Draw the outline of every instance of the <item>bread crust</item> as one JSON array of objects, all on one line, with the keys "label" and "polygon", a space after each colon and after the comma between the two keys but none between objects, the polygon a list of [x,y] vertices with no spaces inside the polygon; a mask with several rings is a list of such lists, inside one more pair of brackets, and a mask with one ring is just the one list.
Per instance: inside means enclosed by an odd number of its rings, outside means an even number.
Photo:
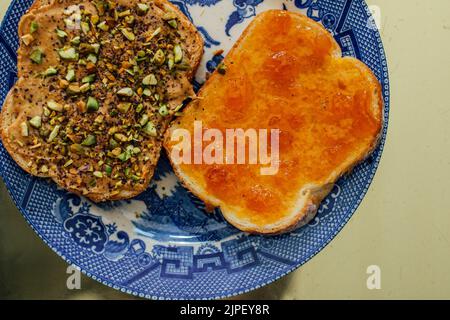
[{"label": "bread crust", "polygon": [[[335,59],[344,59],[351,62],[360,69],[362,73],[366,75],[374,89],[372,98],[373,106],[373,116],[381,122],[380,130],[367,147],[361,152],[357,158],[348,163],[344,163],[324,181],[320,185],[315,184],[305,185],[298,193],[298,199],[295,212],[275,223],[264,225],[258,225],[253,223],[249,223],[236,215],[232,208],[225,207],[223,202],[209,195],[207,191],[197,185],[183,170],[180,166],[173,162],[170,156],[171,151],[170,142],[170,136],[172,131],[177,128],[177,124],[174,122],[166,133],[164,144],[175,172],[182,184],[205,203],[208,208],[212,208],[219,207],[222,211],[223,215],[227,221],[237,228],[243,231],[254,234],[274,235],[288,232],[308,223],[316,214],[319,207],[324,198],[330,193],[333,188],[335,183],[339,178],[353,170],[353,168],[366,159],[377,147],[381,138],[384,121],[382,90],[379,82],[369,68],[363,63],[355,58],[347,57],[342,57],[342,53],[338,44],[322,25],[317,24],[318,27],[324,30],[328,33],[333,46],[332,55]],[[239,48],[248,35],[252,32],[252,26],[265,16],[279,11],[277,10],[269,10],[257,16],[251,24],[246,28],[241,36],[231,49],[229,55]],[[203,94],[209,84],[217,77],[221,76],[216,70],[208,80],[199,92],[198,96],[203,99]],[[195,107],[193,102],[185,108],[184,113],[189,112],[190,109]],[[296,13],[289,13],[295,15],[301,15]],[[302,15],[302,18],[309,19]]]}]

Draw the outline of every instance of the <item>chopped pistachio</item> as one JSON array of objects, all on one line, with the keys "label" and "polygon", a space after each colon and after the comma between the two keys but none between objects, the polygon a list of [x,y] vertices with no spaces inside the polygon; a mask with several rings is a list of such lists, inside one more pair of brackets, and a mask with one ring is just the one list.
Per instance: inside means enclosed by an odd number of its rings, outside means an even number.
[{"label": "chopped pistachio", "polygon": [[59,50],[58,52],[60,57],[65,60],[78,60],[79,56],[79,55],[73,47],[67,47],[69,48]]},{"label": "chopped pistachio", "polygon": [[119,141],[124,142],[128,141],[128,138],[123,134],[119,133],[115,133],[114,135],[114,139]]},{"label": "chopped pistachio", "polygon": [[23,43],[27,46],[31,44],[34,40],[34,38],[31,34],[27,34],[23,36],[22,35],[21,39]]},{"label": "chopped pistachio", "polygon": [[58,112],[62,112],[63,111],[63,107],[62,105],[58,103],[53,100],[51,100],[47,102],[47,107],[51,110]]},{"label": "chopped pistachio", "polygon": [[42,165],[40,169],[41,172],[44,173],[44,174],[49,172],[49,170],[47,166],[46,165]]},{"label": "chopped pistachio", "polygon": [[88,113],[89,112],[95,112],[99,110],[99,104],[97,100],[93,97],[88,97],[87,104],[86,104]]},{"label": "chopped pistachio", "polygon": [[67,161],[63,166],[66,168],[73,164],[73,160],[71,159]]},{"label": "chopped pistachio", "polygon": [[151,136],[155,137],[157,136],[157,132],[156,128],[153,123],[149,121],[143,128],[143,132],[148,135]]},{"label": "chopped pistachio", "polygon": [[154,37],[158,35],[161,31],[162,30],[161,27],[158,27],[151,35],[149,40],[153,39]]},{"label": "chopped pistachio", "polygon": [[143,110],[144,107],[143,104],[139,104],[136,108],[136,112],[139,113]]},{"label": "chopped pistachio", "polygon": [[30,119],[30,125],[35,128],[38,129],[41,127],[42,119],[40,116],[36,116]]},{"label": "chopped pistachio", "polygon": [[173,55],[170,55],[168,59],[167,63],[169,70],[172,70],[174,66],[174,64],[175,64]]},{"label": "chopped pistachio", "polygon": [[43,53],[41,49],[40,48],[35,48],[32,52],[31,51],[30,58],[33,62],[37,64],[41,64],[42,63]]},{"label": "chopped pistachio", "polygon": [[20,126],[21,128],[21,132],[22,136],[27,137],[29,134],[28,126],[26,122],[22,122]]},{"label": "chopped pistachio", "polygon": [[57,28],[56,31],[57,36],[61,39],[63,39],[67,37],[69,35],[66,32]]},{"label": "chopped pistachio", "polygon": [[[117,156],[118,159],[124,162],[129,160],[131,157],[131,156],[128,152],[124,152]],[[128,167],[127,169],[129,169]]]},{"label": "chopped pistachio", "polygon": [[46,77],[53,76],[57,74],[58,74],[58,70],[57,69],[53,67],[49,67],[45,72],[44,70],[43,76]]},{"label": "chopped pistachio", "polygon": [[127,87],[125,88],[120,89],[117,93],[117,95],[121,96],[132,97],[134,94],[134,92],[132,88]]},{"label": "chopped pistachio", "polygon": [[177,18],[176,14],[174,12],[170,11],[164,14],[162,18],[163,18],[163,20],[167,21],[172,20]]},{"label": "chopped pistachio", "polygon": [[93,54],[89,54],[87,58],[86,59],[94,64],[96,64],[98,60],[97,56]]},{"label": "chopped pistachio", "polygon": [[105,165],[105,169],[104,167],[105,172],[108,176],[112,174],[112,167],[109,165]]},{"label": "chopped pistachio", "polygon": [[112,149],[113,147],[113,149],[118,147],[119,145],[112,137],[109,141],[109,144]]},{"label": "chopped pistachio", "polygon": [[94,47],[94,51],[97,55],[99,53],[101,45],[99,43],[95,43],[93,44],[92,45],[93,49]]},{"label": "chopped pistachio", "polygon": [[76,95],[80,94],[81,91],[79,86],[77,85],[73,84],[68,86],[66,92],[67,90],[67,94],[72,95]]},{"label": "chopped pistachio", "polygon": [[165,61],[165,56],[164,52],[160,49],[159,48],[153,57],[152,62],[158,65],[162,65]]},{"label": "chopped pistachio", "polygon": [[59,133],[61,127],[60,125],[56,125],[51,132],[47,141],[48,142],[50,143],[51,142],[56,138]]},{"label": "chopped pistachio", "polygon": [[36,21],[32,21],[30,27],[30,32],[31,34],[35,32],[39,29],[39,26],[37,22]]},{"label": "chopped pistachio", "polygon": [[164,117],[169,115],[169,111],[167,107],[168,106],[164,104],[160,106],[159,110],[159,114]]},{"label": "chopped pistachio", "polygon": [[149,74],[148,76],[144,77],[143,82],[142,80],[143,85],[149,86],[150,85],[157,85],[158,83],[158,82],[155,75],[153,74]]},{"label": "chopped pistachio", "polygon": [[149,6],[145,4],[142,3],[138,3],[137,6],[137,13],[141,15],[142,15],[146,14],[149,9]]},{"label": "chopped pistachio", "polygon": [[124,10],[126,11],[121,11],[123,12],[118,13],[118,17],[124,17],[130,15],[131,15],[131,11],[129,10]]},{"label": "chopped pistachio", "polygon": [[103,178],[103,176],[102,172],[98,171],[94,171],[93,174],[95,177],[99,178]]},{"label": "chopped pistachio", "polygon": [[174,46],[174,62],[177,63],[181,62],[183,58],[183,51],[180,45],[178,44]]},{"label": "chopped pistachio", "polygon": [[143,95],[147,97],[150,97],[152,94],[151,90],[147,88],[143,90]]},{"label": "chopped pistachio", "polygon": [[95,81],[96,74],[95,76],[95,74],[91,74],[87,76],[86,76],[82,79],[82,83],[91,83]]},{"label": "chopped pistachio", "polygon": [[131,172],[131,168],[127,167],[126,169],[125,167],[124,173],[126,177],[130,177]]},{"label": "chopped pistachio", "polygon": [[149,120],[149,118],[147,114],[144,114],[141,118],[139,122],[140,125],[142,126],[146,125]]},{"label": "chopped pistachio", "polygon": [[177,21],[174,19],[172,20],[170,20],[167,22],[172,28],[177,29],[178,27]]},{"label": "chopped pistachio", "polygon": [[127,16],[126,15],[125,20],[124,18],[126,24],[131,25],[134,23],[135,19],[135,17],[131,15]]},{"label": "chopped pistachio", "polygon": [[90,90],[91,88],[90,84],[88,83],[83,84],[80,88],[80,92],[83,93],[84,93]]},{"label": "chopped pistachio", "polygon": [[130,30],[126,28],[121,28],[120,30],[122,33],[128,40],[133,41],[135,40],[135,36],[133,32]]},{"label": "chopped pistachio", "polygon": [[131,103],[119,103],[117,107],[118,111],[122,113],[127,113],[131,106]]},{"label": "chopped pistachio", "polygon": [[96,136],[91,134],[89,134],[83,141],[81,144],[83,146],[92,146],[96,144]]},{"label": "chopped pistachio", "polygon": [[75,73],[74,69],[69,69],[65,78],[66,80],[70,82],[74,81],[76,76]]},{"label": "chopped pistachio", "polygon": [[82,21],[81,24],[81,29],[84,34],[88,34],[90,30],[90,27],[88,22]]},{"label": "chopped pistachio", "polygon": [[96,26],[100,29],[104,31],[108,31],[109,30],[109,26],[107,25],[106,21],[103,21],[101,22]]},{"label": "chopped pistachio", "polygon": [[81,41],[81,40],[80,36],[77,36],[73,38],[70,42],[71,44],[75,45],[79,45]]}]

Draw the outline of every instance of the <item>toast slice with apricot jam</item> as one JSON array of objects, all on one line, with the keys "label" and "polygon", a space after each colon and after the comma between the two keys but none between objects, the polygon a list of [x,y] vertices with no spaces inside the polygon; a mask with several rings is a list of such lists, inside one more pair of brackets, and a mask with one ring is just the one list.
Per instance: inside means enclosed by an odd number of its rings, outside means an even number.
[{"label": "toast slice with apricot jam", "polygon": [[[359,60],[342,56],[340,48],[330,33],[321,25],[301,14],[277,10],[271,10],[260,14],[253,20],[219,67],[207,81],[198,94],[198,98],[191,102],[177,119],[173,121],[165,136],[165,146],[176,173],[185,186],[211,207],[219,207],[227,220],[233,225],[243,231],[260,234],[277,234],[289,231],[306,223],[315,215],[321,202],[331,190],[338,179],[367,157],[377,147],[383,126],[383,103],[380,84],[369,68]],[[182,139],[174,137],[180,128],[191,134],[186,136],[193,141],[195,122],[200,122],[204,131],[213,128],[218,129],[225,138],[227,129],[265,129],[278,131],[278,143],[279,159],[276,165],[278,170],[271,175],[261,174],[261,169],[268,165],[260,163],[254,164],[223,161],[208,163],[179,161],[180,157],[193,157],[192,151],[179,146]],[[211,145],[203,141],[203,155],[208,147],[211,153]],[[251,154],[246,144],[246,154]]]}]

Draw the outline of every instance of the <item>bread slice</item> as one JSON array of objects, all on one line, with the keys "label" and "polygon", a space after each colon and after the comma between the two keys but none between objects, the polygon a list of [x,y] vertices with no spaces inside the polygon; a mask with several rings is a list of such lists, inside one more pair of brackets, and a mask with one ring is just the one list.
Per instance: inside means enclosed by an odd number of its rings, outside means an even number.
[{"label": "bread slice", "polygon": [[[198,98],[189,104],[178,119],[174,120],[166,134],[165,145],[176,173],[185,186],[211,207],[220,207],[225,218],[233,225],[243,231],[260,234],[279,234],[296,228],[308,222],[316,213],[321,202],[331,190],[337,179],[361,162],[374,150],[379,140],[383,123],[383,104],[380,84],[367,66],[355,58],[343,57],[341,51],[331,34],[319,24],[301,14],[276,10],[271,10],[258,15],[244,32],[218,69],[208,80],[198,94]],[[184,147],[179,136],[181,128],[190,133],[185,139],[193,138],[194,121],[201,121],[203,129],[218,128],[225,138],[227,129],[269,129],[279,130],[279,154],[278,171],[272,175],[262,175],[261,168],[267,168],[266,164],[226,164],[226,149],[222,164],[219,159],[213,164],[198,163],[194,164],[179,163],[178,157],[186,155],[192,161],[195,147]],[[201,151],[205,152],[211,143],[205,140]],[[225,147],[226,141],[218,142]],[[246,152],[250,152],[247,143]]]},{"label": "bread slice", "polygon": [[[173,115],[185,99],[194,95],[191,81],[203,55],[203,41],[195,27],[176,7],[166,0],[119,0],[109,2],[112,6],[100,7],[107,2],[86,0],[60,0],[56,1],[38,0],[20,21],[18,31],[22,40],[18,53],[18,81],[8,94],[3,106],[0,121],[0,131],[3,144],[11,156],[24,170],[36,176],[51,178],[63,188],[96,201],[115,200],[130,198],[142,192],[147,188],[160,155],[164,133]],[[79,13],[84,24],[71,24],[69,20],[76,21]],[[31,26],[34,22],[39,27],[33,32]],[[66,32],[58,35],[56,29]],[[39,127],[36,119],[42,120]],[[178,54],[175,58],[175,46]]]}]

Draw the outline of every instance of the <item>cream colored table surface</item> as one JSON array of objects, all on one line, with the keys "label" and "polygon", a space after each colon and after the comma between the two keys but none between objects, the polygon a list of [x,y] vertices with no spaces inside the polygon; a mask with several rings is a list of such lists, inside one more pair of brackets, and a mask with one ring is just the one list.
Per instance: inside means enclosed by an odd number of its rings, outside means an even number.
[{"label": "cream colored table surface", "polygon": [[[339,235],[317,256],[297,271],[266,287],[239,298],[298,299],[313,299],[444,298],[450,298],[450,43],[450,0],[369,0],[368,4],[377,5],[381,8],[381,31],[389,63],[392,97],[388,138],[380,166],[368,194],[351,220]],[[69,291],[66,287],[66,264],[49,249],[31,230],[12,203],[1,181],[0,190],[0,298],[51,298],[56,299],[73,298],[129,298],[124,295],[83,276],[81,290]],[[368,290],[366,284],[368,265],[378,265],[381,269],[381,290]],[[5,13],[10,0],[0,0],[1,16]]]}]

